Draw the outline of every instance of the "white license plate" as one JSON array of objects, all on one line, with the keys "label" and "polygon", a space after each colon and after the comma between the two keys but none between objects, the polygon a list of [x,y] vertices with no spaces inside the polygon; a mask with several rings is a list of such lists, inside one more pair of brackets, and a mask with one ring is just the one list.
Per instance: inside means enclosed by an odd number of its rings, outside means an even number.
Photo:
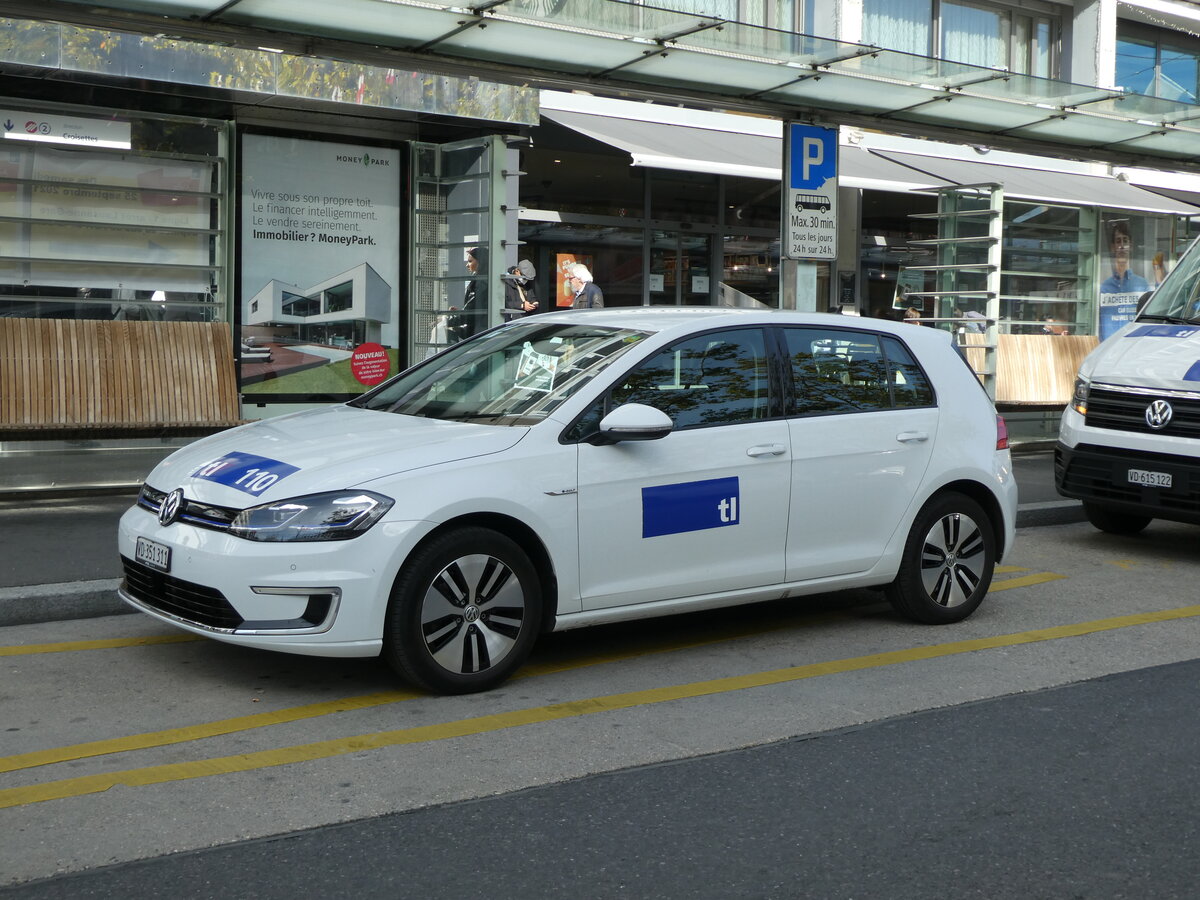
[{"label": "white license plate", "polygon": [[170,572],[171,548],[139,536],[136,541],[135,554],[136,560],[152,568],[165,572]]},{"label": "white license plate", "polygon": [[1147,486],[1172,488],[1172,474],[1138,469],[1128,469],[1127,478],[1129,483]]}]

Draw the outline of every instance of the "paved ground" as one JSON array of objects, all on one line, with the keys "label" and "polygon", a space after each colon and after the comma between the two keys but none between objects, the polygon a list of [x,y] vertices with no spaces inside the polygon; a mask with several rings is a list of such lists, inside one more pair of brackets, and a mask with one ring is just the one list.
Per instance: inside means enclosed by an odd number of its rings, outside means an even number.
[{"label": "paved ground", "polygon": [[[41,499],[0,494],[0,535],[5,551],[0,557],[0,626],[113,614],[129,610],[114,594],[121,572],[116,550],[116,528],[119,517],[135,499],[133,492],[91,493]],[[1048,449],[1013,454],[1021,498],[1018,526],[1024,527],[1082,520],[1081,504],[1057,496],[1053,480],[1053,453]]]}]

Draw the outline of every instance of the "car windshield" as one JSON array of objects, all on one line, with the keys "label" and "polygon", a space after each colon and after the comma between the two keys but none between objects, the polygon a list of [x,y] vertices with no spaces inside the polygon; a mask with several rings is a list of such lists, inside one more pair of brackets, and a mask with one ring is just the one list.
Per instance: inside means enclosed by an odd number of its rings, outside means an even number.
[{"label": "car windshield", "polygon": [[1195,323],[1200,320],[1200,252],[1197,248],[1199,242],[1189,249],[1162,284],[1155,292],[1138,318],[1145,319]]},{"label": "car windshield", "polygon": [[481,422],[498,425],[529,425],[542,419],[614,361],[646,337],[647,332],[611,327],[526,321],[482,333],[407,371],[350,404],[361,408],[445,420]]}]

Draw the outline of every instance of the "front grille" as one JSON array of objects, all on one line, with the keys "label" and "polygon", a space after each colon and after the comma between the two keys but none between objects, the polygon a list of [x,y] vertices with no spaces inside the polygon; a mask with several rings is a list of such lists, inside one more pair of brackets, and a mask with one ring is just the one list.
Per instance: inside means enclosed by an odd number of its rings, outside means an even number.
[{"label": "front grille", "polygon": [[218,590],[173,577],[122,556],[125,578],[124,587],[127,593],[142,604],[161,612],[198,625],[222,629],[234,629],[242,625],[243,619]]},{"label": "front grille", "polygon": [[[182,503],[177,521],[212,530],[227,532],[240,510],[186,499]],[[138,505],[157,516],[167,493],[153,488],[147,484],[143,484],[137,501]]]},{"label": "front grille", "polygon": [[[1131,432],[1194,438],[1200,437],[1200,398],[1167,392],[1139,393],[1093,386],[1088,393],[1086,424],[1093,427]],[[1147,407],[1158,398],[1169,402],[1173,410],[1172,419],[1164,429],[1153,429],[1147,423],[1145,417]]]},{"label": "front grille", "polygon": [[[1057,447],[1055,462],[1056,479],[1061,492],[1067,496],[1104,503],[1136,504],[1146,515],[1187,521],[1200,514],[1200,459],[1175,455],[1127,451],[1093,445],[1081,445],[1073,449]],[[1128,483],[1127,473],[1132,468],[1172,474],[1172,488],[1157,488]]]}]

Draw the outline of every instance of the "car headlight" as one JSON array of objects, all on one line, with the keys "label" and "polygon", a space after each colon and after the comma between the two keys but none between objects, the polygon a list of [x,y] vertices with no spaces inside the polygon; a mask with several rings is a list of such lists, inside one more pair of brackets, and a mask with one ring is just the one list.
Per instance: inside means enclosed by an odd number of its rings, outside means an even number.
[{"label": "car headlight", "polygon": [[392,499],[368,491],[339,491],[286,499],[246,509],[237,514],[230,527],[229,533],[248,540],[277,542],[294,541],[328,541],[352,539],[364,533],[376,523],[395,503]]},{"label": "car headlight", "polygon": [[1071,401],[1071,407],[1076,411],[1082,415],[1086,415],[1090,386],[1090,382],[1086,379],[1081,377],[1077,377],[1074,384],[1074,388]]}]

